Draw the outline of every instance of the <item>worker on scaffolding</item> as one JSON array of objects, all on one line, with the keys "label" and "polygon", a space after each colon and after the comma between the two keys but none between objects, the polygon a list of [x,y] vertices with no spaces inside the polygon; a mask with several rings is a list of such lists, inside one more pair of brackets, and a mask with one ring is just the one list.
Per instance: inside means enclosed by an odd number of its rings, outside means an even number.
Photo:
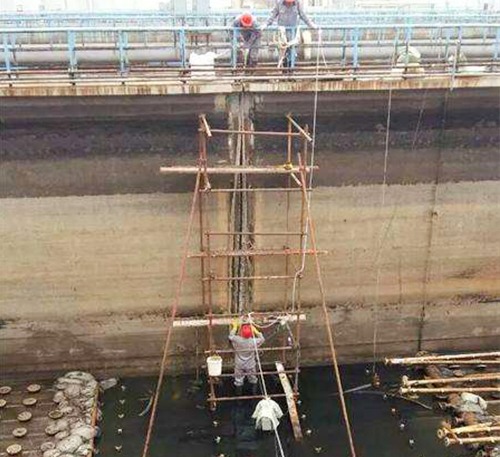
[{"label": "worker on scaffolding", "polygon": [[258,53],[260,45],[261,35],[261,31],[257,22],[251,13],[244,13],[237,18],[233,23],[233,27],[237,30],[233,33],[237,34],[240,45],[238,51],[238,63],[242,63],[248,67],[256,67],[258,60]]},{"label": "worker on scaffolding", "polygon": [[229,339],[235,352],[235,363],[234,378],[235,392],[237,396],[243,395],[243,389],[245,378],[247,378],[251,386],[251,391],[252,395],[257,395],[258,388],[257,383],[258,382],[256,357],[257,349],[264,343],[265,339],[262,333],[257,330],[255,326],[249,323],[242,323],[240,319],[236,319],[231,325]]},{"label": "worker on scaffolding", "polygon": [[279,27],[283,27],[285,30],[287,45],[283,62],[283,66],[289,68],[295,66],[296,54],[295,46],[290,44],[296,42],[297,28],[299,22],[299,18],[303,20],[309,28],[317,30],[318,29],[317,25],[313,23],[305,13],[300,0],[278,0],[278,1],[273,9],[269,18],[266,23],[262,26],[261,30],[264,30],[276,20]]}]

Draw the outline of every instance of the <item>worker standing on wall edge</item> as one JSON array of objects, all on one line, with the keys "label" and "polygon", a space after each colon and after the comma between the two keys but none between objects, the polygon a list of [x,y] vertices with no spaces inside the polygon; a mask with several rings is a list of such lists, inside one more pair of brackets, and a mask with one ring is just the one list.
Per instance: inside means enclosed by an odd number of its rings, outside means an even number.
[{"label": "worker standing on wall edge", "polygon": [[256,67],[258,60],[258,53],[260,45],[261,33],[260,27],[254,17],[249,13],[244,13],[233,22],[233,27],[239,29],[234,33],[238,33],[239,39],[241,43],[240,49],[238,51],[238,62],[244,64],[248,67]]},{"label": "worker standing on wall edge", "polygon": [[[317,25],[313,23],[305,13],[300,0],[278,0],[278,1],[273,9],[269,18],[266,23],[262,26],[261,30],[263,30],[277,20],[277,25],[281,27],[285,27],[287,41],[292,42],[295,40],[297,32],[297,28],[300,18],[304,21],[309,28],[318,29]],[[291,46],[287,49],[284,61],[284,66],[289,68],[294,66],[296,57],[296,51],[295,46]]]},{"label": "worker standing on wall edge", "polygon": [[241,320],[237,319],[232,323],[230,331],[229,338],[235,352],[235,365],[234,378],[235,392],[237,396],[242,396],[245,378],[247,378],[251,386],[251,391],[252,395],[257,395],[258,387],[256,356],[256,348],[260,347],[265,341],[263,334],[256,329],[253,325],[247,323],[241,324]]}]

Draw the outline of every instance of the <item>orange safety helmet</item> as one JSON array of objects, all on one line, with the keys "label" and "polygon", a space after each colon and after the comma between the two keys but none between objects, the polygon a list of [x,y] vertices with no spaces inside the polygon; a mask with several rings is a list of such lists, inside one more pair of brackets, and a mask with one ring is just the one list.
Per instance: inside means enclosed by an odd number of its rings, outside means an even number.
[{"label": "orange safety helmet", "polygon": [[284,0],[286,4],[287,3],[293,3],[296,1],[294,0]]},{"label": "orange safety helmet", "polygon": [[253,24],[254,20],[252,14],[248,13],[245,13],[241,15],[240,22],[243,27],[251,27]]},{"label": "orange safety helmet", "polygon": [[241,326],[241,336],[244,338],[248,339],[252,337],[253,335],[253,330],[250,324],[245,324]]}]

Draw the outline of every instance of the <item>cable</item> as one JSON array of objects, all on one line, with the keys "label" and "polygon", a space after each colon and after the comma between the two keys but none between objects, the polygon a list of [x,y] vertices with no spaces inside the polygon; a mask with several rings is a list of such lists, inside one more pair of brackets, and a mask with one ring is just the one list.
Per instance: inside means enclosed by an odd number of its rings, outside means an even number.
[{"label": "cable", "polygon": [[[384,162],[383,177],[381,201],[381,209],[385,208],[387,181],[388,155],[389,153],[390,128],[392,105],[392,84],[391,82],[389,88],[388,107],[386,125],[386,134],[385,143]],[[380,276],[381,272],[380,259],[378,256],[377,263],[376,285],[375,300],[372,312],[374,325],[373,332],[373,361],[372,372],[375,376],[376,370],[376,357],[377,347],[378,325],[378,311],[380,287]]]},{"label": "cable", "polygon": [[[257,344],[255,338],[252,337],[254,344],[259,373],[260,374],[261,382],[265,399],[269,399],[268,392],[267,394],[267,389],[264,376]],[[281,457],[285,457],[283,448],[277,427],[273,427],[276,437],[276,441],[278,445],[280,451]],[[248,317],[250,325],[253,326],[253,320],[251,314],[253,314],[249,312]]]}]

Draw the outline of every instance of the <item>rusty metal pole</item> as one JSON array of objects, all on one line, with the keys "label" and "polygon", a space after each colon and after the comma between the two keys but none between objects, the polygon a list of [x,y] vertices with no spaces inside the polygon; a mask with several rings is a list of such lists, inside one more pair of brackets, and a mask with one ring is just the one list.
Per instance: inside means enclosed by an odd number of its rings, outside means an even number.
[{"label": "rusty metal pole", "polygon": [[310,232],[310,237],[318,282],[320,291],[322,308],[324,316],[324,321],[327,332],[334,372],[338,387],[341,406],[350,448],[351,456],[356,457],[356,454],[353,435],[347,408],[341,376],[336,351],[333,332],[330,323],[330,319],[326,302],[326,296],[324,286],[322,279],[321,270],[317,248],[315,230],[311,215],[309,200],[306,189],[307,187],[307,181],[304,166],[300,160],[302,188],[303,196],[306,202],[306,215]]}]

